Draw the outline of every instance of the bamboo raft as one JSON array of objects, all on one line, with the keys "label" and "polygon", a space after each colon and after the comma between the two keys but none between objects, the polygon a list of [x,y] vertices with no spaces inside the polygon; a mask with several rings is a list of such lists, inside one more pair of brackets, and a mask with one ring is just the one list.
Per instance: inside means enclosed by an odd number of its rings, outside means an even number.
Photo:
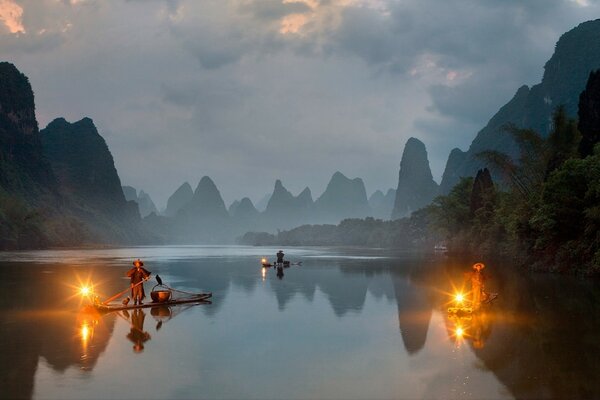
[{"label": "bamboo raft", "polygon": [[125,305],[121,303],[110,303],[106,304],[102,303],[96,303],[92,305],[96,310],[103,312],[107,312],[137,309],[183,304],[193,303],[204,304],[212,304],[209,300],[212,296],[212,293],[208,292],[209,293],[202,293],[186,298],[161,301],[154,301],[142,304],[134,305]]}]

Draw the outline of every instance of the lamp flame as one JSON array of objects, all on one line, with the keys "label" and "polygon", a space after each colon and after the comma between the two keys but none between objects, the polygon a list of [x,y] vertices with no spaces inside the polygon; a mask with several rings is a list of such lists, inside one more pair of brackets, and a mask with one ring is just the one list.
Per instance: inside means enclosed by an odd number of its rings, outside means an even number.
[{"label": "lamp flame", "polygon": [[455,301],[458,303],[463,303],[464,299],[464,295],[460,292],[455,295]]},{"label": "lamp flame", "polygon": [[88,297],[92,295],[93,293],[93,288],[90,286],[85,285],[80,287],[79,292],[82,297]]}]

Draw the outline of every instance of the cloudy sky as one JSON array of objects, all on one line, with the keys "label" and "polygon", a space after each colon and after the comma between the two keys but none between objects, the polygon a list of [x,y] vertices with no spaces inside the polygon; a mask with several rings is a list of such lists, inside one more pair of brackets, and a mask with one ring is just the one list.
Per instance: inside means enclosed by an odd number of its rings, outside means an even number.
[{"label": "cloudy sky", "polygon": [[307,184],[317,198],[336,169],[351,177],[363,177],[368,192],[395,187],[403,144],[413,135],[426,144],[434,176],[439,182],[449,151],[455,147],[466,149],[477,132],[522,84],[533,85],[541,80],[544,62],[549,58],[560,35],[580,23],[600,16],[600,5],[592,0],[105,0],[0,0],[0,60],[12,62],[29,77],[34,88],[40,128],[59,115],[72,122],[90,116],[108,143],[123,183],[146,190],[161,208],[170,194],[185,180],[194,187],[204,174],[213,177],[227,202],[248,195],[255,201],[271,190],[278,177],[295,195]]}]

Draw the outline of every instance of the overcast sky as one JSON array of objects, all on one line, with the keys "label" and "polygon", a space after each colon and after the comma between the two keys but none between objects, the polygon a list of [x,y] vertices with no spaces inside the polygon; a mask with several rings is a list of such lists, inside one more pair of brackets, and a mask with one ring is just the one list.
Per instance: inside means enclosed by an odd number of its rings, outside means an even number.
[{"label": "overcast sky", "polygon": [[59,115],[72,122],[87,116],[92,118],[112,151],[122,183],[147,191],[161,209],[178,185],[188,180],[194,189],[202,175],[211,176],[227,202],[248,195],[255,201],[272,190],[276,178],[295,194],[308,185],[317,198],[336,169],[348,176],[364,178],[368,193],[396,186],[402,148],[409,137],[417,137],[426,144],[435,179],[440,180],[449,151],[456,146],[466,150],[477,132],[522,84],[534,85],[541,80],[544,62],[549,58],[560,35],[580,23],[600,16],[598,2],[591,0],[109,0],[0,0],[0,60],[12,62],[32,80],[40,129]]}]

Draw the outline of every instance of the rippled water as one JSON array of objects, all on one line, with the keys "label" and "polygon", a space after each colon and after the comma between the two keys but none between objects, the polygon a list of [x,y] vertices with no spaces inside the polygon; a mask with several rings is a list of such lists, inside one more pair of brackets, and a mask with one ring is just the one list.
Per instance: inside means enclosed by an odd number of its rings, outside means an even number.
[{"label": "rippled water", "polygon": [[[0,253],[0,398],[147,398],[600,398],[600,343],[599,284],[561,276],[515,274],[509,266],[488,263],[486,289],[501,294],[493,305],[477,314],[462,318],[450,317],[446,311],[453,287],[461,287],[470,265],[441,257],[390,254],[374,249],[289,249],[286,258],[304,263],[281,271],[261,269],[260,257],[273,255],[277,248],[184,246],[91,250]],[[212,304],[154,308],[101,315],[82,311],[76,288],[80,282],[91,281],[103,299],[127,287],[126,271],[138,256],[169,285],[185,291],[213,291]]]}]

